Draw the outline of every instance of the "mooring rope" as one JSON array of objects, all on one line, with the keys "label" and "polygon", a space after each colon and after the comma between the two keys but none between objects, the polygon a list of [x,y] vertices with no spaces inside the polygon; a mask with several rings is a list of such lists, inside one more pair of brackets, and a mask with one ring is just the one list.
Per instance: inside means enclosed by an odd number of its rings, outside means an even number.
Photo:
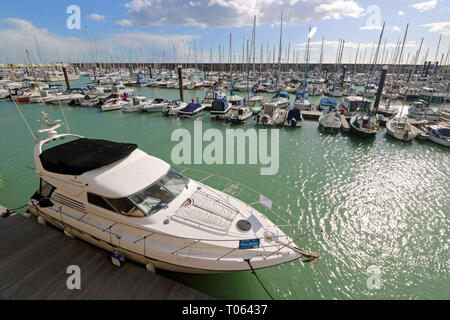
[{"label": "mooring rope", "polygon": [[249,265],[252,271],[252,274],[254,274],[256,278],[262,287],[270,298],[272,300],[274,300],[273,296],[270,293],[264,285],[258,276],[256,272],[250,262],[250,259],[245,259],[245,260]]}]

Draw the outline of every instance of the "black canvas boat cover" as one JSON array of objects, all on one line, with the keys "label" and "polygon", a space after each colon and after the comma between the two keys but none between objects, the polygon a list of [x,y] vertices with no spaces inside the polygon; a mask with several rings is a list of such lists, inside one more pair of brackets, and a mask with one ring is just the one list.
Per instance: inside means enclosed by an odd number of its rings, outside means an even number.
[{"label": "black canvas boat cover", "polygon": [[104,166],[127,157],[130,154],[138,147],[136,144],[123,143],[119,143],[103,140],[82,138],[53,147],[44,151],[40,154],[40,158],[43,168],[48,171],[55,173],[67,175],[80,175],[84,173]]}]

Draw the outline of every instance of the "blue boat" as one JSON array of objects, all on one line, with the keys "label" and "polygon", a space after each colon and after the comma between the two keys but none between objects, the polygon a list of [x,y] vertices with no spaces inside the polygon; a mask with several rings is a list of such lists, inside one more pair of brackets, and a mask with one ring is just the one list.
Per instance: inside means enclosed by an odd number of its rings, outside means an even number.
[{"label": "blue boat", "polygon": [[336,109],[337,105],[337,101],[334,99],[332,98],[322,97],[318,105],[318,110],[324,112],[328,112],[331,110]]},{"label": "blue boat", "polygon": [[191,118],[195,116],[200,115],[203,111],[205,107],[205,106],[199,103],[191,103],[182,109],[178,111],[178,116],[180,117],[187,118]]},{"label": "blue boat", "polygon": [[301,111],[297,109],[292,109],[291,111],[290,109],[284,123],[284,126],[295,127],[301,127],[303,122],[303,118],[301,114]]},{"label": "blue boat", "polygon": [[226,116],[231,110],[230,106],[228,103],[227,99],[215,99],[212,104],[210,112],[211,116],[211,118],[222,118]]}]

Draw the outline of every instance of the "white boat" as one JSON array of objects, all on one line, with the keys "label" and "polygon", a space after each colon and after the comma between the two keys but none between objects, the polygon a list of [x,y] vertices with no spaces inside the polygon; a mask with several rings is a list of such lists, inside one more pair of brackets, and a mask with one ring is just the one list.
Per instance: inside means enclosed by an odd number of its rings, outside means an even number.
[{"label": "white boat", "polygon": [[229,115],[232,111],[230,104],[229,104],[227,99],[217,99],[213,101],[212,106],[210,110],[211,119],[222,119],[222,120]]},{"label": "white boat", "polygon": [[178,111],[177,116],[183,118],[192,118],[197,116],[203,113],[205,106],[202,104],[191,102],[193,103],[190,103]]},{"label": "white boat", "polygon": [[337,106],[337,102],[334,98],[322,97],[319,102],[317,106],[317,110],[323,112],[329,112],[332,110],[336,110]]},{"label": "white boat", "polygon": [[436,121],[439,120],[439,116],[437,112],[429,107],[428,103],[422,100],[417,101],[413,102],[408,111],[408,116],[412,118],[414,118],[418,120],[423,120],[423,119],[432,121]]},{"label": "white boat", "polygon": [[371,101],[362,97],[354,96],[350,96],[342,99],[341,103],[340,108],[344,110],[344,115],[350,117],[358,113],[358,111],[363,110],[369,110],[371,106]]},{"label": "white boat", "polygon": [[378,132],[380,128],[379,122],[375,116],[368,114],[355,114],[350,120],[350,126],[351,130],[359,135],[364,137],[375,136]]},{"label": "white boat", "polygon": [[157,99],[153,99],[151,102],[144,105],[143,104],[142,111],[149,112],[162,111],[166,105],[170,104],[170,101],[160,98],[155,98]]},{"label": "white boat", "polygon": [[333,132],[337,132],[340,130],[341,126],[341,116],[339,112],[334,110],[324,114],[319,118],[319,127],[324,130],[326,131]]},{"label": "white boat", "polygon": [[187,103],[179,101],[171,101],[173,102],[169,103],[163,107],[162,112],[164,116],[174,116],[178,114],[178,112],[187,106]]},{"label": "white boat", "polygon": [[216,89],[209,89],[206,93],[205,98],[201,101],[202,105],[204,105],[206,110],[212,109],[211,108],[212,104],[214,100],[218,99],[222,99],[226,97],[226,95],[222,90]]},{"label": "white boat", "polygon": [[131,104],[129,103],[131,102],[122,99],[120,98],[115,98],[113,99],[107,100],[101,107],[101,111],[105,112],[108,111],[121,110],[125,107]]},{"label": "white boat", "polygon": [[312,105],[308,98],[308,95],[305,93],[297,93],[297,95],[294,104],[294,109],[303,110],[312,110]]},{"label": "white boat", "polygon": [[386,128],[388,133],[395,138],[402,141],[409,141],[413,139],[418,135],[419,131],[412,125],[410,123],[406,117],[396,117],[386,122]]},{"label": "white boat", "polygon": [[312,86],[307,88],[306,90],[309,96],[319,96],[323,94],[323,89],[321,85],[314,85]]},{"label": "white boat", "polygon": [[263,106],[267,105],[269,106],[270,105],[274,107],[274,108],[278,108],[282,109],[284,108],[288,108],[290,104],[289,96],[287,92],[279,92],[275,94],[275,95],[272,99],[272,100],[264,102],[263,105]]},{"label": "white boat", "polygon": [[264,104],[262,108],[260,113],[256,115],[255,119],[257,124],[263,125],[270,126],[276,125],[277,119],[279,118],[279,114],[282,109],[278,108],[273,104]]},{"label": "white boat", "polygon": [[229,121],[233,124],[241,124],[246,122],[250,119],[253,114],[253,109],[249,106],[245,106],[243,107],[232,111],[232,113],[229,117]]},{"label": "white boat", "polygon": [[83,100],[86,94],[81,88],[73,88],[71,89],[66,89],[66,91],[59,93],[58,93],[54,95],[49,99],[46,102],[50,104],[54,104],[58,105],[59,103],[66,104],[70,103],[73,100],[78,100],[76,99]]},{"label": "white boat", "polygon": [[[132,144],[90,139],[74,134],[57,134],[58,124],[47,121],[47,127],[38,132],[49,135],[37,143],[34,149],[35,172],[40,178],[39,187],[28,203],[28,208],[41,224],[50,224],[63,230],[67,236],[78,238],[112,253],[112,258],[131,260],[146,266],[149,271],[158,268],[179,272],[196,273],[221,273],[265,268],[296,260],[304,256],[318,258],[317,254],[308,253],[297,247],[292,239],[266,217],[252,207],[229,195],[186,177],[162,160],[149,155]],[[70,141],[54,146],[54,142],[62,139]]]},{"label": "white boat", "polygon": [[428,138],[432,141],[441,145],[448,147],[450,147],[450,128],[443,127],[435,125],[431,125],[430,128],[429,134]]}]

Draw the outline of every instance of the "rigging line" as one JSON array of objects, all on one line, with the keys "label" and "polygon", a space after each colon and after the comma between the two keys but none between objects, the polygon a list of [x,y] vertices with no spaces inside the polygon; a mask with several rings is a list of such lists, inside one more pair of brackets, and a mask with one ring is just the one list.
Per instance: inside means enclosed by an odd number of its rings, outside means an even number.
[{"label": "rigging line", "polygon": [[273,296],[270,293],[264,285],[258,276],[256,272],[250,262],[250,259],[245,259],[245,260],[249,265],[251,269],[253,274],[254,274],[258,281],[260,283],[262,287],[270,298],[272,300],[274,300]]},{"label": "rigging line", "polygon": [[68,123],[64,112],[62,106],[60,98],[59,101],[60,108],[62,112],[64,119],[67,131],[67,133],[70,133],[70,131]]},{"label": "rigging line", "polygon": [[32,130],[30,126],[24,116],[17,104],[16,99],[15,101],[14,96],[12,99],[18,111],[29,130],[32,136],[36,143],[37,142],[39,141],[37,137]]}]

